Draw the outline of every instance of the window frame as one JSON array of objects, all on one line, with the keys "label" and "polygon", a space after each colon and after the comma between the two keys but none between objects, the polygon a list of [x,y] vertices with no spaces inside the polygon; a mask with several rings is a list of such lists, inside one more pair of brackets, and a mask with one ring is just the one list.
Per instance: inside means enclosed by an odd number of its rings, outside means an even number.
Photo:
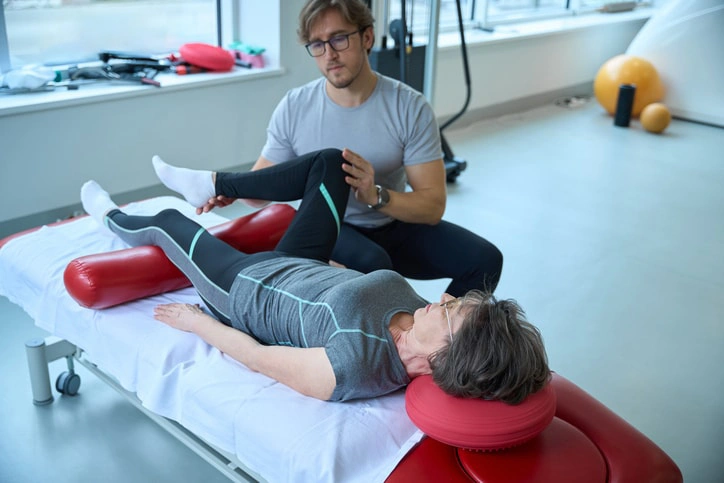
[{"label": "window frame", "polygon": [[[583,0],[561,0],[565,6],[555,7],[555,11],[547,9],[540,10],[536,7],[519,9],[506,16],[497,16],[491,20],[489,12],[492,1],[488,0],[467,0],[462,7],[463,24],[465,29],[477,29],[491,32],[496,26],[526,23],[559,18],[568,18],[579,15],[589,15],[604,14],[597,11],[605,4],[620,2],[624,0],[599,0],[596,5],[583,5]],[[444,33],[458,30],[457,15],[453,19],[448,18],[444,20],[441,15],[438,31]],[[425,38],[429,32],[426,20],[421,22],[415,22],[413,29],[418,38]],[[635,0],[637,4],[636,8],[655,6],[655,0]],[[397,5],[406,0],[389,0],[389,2],[378,1],[378,3],[389,3],[389,11],[393,11],[393,4]],[[384,8],[379,8],[376,15],[380,20],[384,18]],[[378,26],[378,30],[384,30],[384,26]]]},{"label": "window frame", "polygon": [[11,70],[11,66],[9,52],[8,37],[7,39],[6,24],[4,10],[4,2],[0,0],[0,75],[7,71]]},{"label": "window frame", "polygon": [[[226,19],[222,30],[225,41],[230,43],[234,31],[239,32],[243,31],[245,36],[264,47],[264,67],[256,67],[249,69],[238,67],[229,72],[221,73],[202,73],[191,75],[176,75],[172,73],[159,73],[156,78],[164,86],[160,89],[154,87],[122,82],[102,82],[85,84],[76,90],[70,90],[60,87],[28,93],[0,92],[0,118],[17,114],[61,108],[136,97],[152,96],[176,91],[244,82],[281,76],[286,71],[281,65],[281,31],[282,25],[281,0],[266,0],[262,3],[255,0],[222,0],[227,16],[232,15],[233,19]],[[89,64],[78,65],[99,65],[101,61],[95,61]],[[233,21],[237,23],[236,27],[231,26]],[[232,7],[235,1],[238,8]]]},{"label": "window frame", "polygon": [[[236,39],[241,39],[242,25],[239,13],[243,10],[242,0],[213,0],[215,11],[216,9],[216,21],[214,25],[216,44],[229,45]],[[10,47],[7,29],[7,22],[5,12],[5,2],[0,0],[0,75],[13,69],[23,67],[13,65],[10,53]]]},{"label": "window frame", "polygon": [[[493,31],[497,25],[506,25],[514,23],[523,23],[554,18],[564,18],[584,14],[594,14],[600,6],[610,2],[601,0],[598,6],[582,6],[583,0],[565,0],[566,8],[564,12],[547,14],[543,13],[534,14],[534,9],[530,9],[527,15],[524,10],[507,18],[501,18],[494,20],[488,19],[488,12],[491,2],[487,0],[467,0],[462,7],[464,29],[478,29],[486,31]],[[245,4],[243,0],[215,0],[217,12],[217,27],[221,27],[221,37],[222,45],[229,45],[233,40],[242,38],[241,16],[240,12],[250,8],[249,3],[262,3],[253,1]],[[4,2],[0,2],[0,75],[12,69],[10,50],[7,33]],[[393,0],[383,2],[379,0],[373,6],[379,22],[385,17],[383,3],[391,12],[393,3],[399,3],[407,0]],[[457,18],[440,21],[437,32],[444,33],[458,30]],[[414,27],[415,33],[420,37],[425,38],[428,34],[428,25],[424,22],[419,22]],[[641,6],[654,6],[654,0],[634,0]],[[377,24],[378,32],[385,32],[385,26]]]}]

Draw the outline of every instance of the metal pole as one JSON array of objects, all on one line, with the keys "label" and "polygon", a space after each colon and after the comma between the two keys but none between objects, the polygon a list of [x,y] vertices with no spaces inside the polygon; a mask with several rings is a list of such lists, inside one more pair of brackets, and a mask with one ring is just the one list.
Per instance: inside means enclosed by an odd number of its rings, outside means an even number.
[{"label": "metal pole", "polygon": [[402,30],[400,34],[399,44],[398,46],[400,62],[400,71],[399,80],[404,83],[408,83],[406,70],[407,64],[407,54],[406,50],[407,36],[407,29],[406,6],[407,0],[401,0],[401,26]]},{"label": "metal pole", "polygon": [[389,8],[388,1],[386,0],[384,2],[380,1],[370,2],[370,7],[376,24],[375,29],[376,34],[375,43],[378,48],[384,49],[387,47],[386,42],[386,37],[388,36]]},{"label": "metal pole", "polygon": [[6,28],[6,24],[4,12],[4,5],[0,2],[0,75],[11,70],[11,65],[9,53],[9,46]]},{"label": "metal pole", "polygon": [[222,28],[222,20],[221,16],[222,12],[222,0],[216,0],[216,15],[217,37],[217,43],[218,47],[223,47]]},{"label": "metal pole", "polygon": [[426,51],[423,92],[430,105],[433,105],[434,99],[434,78],[436,71],[436,62],[438,43],[439,22],[440,10],[440,0],[431,0],[430,16],[429,20],[428,39],[428,43]]}]

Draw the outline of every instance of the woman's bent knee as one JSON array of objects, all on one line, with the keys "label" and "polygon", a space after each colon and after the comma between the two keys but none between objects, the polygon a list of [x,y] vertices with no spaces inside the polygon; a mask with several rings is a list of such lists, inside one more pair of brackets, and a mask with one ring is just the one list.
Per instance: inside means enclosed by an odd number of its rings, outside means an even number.
[{"label": "woman's bent knee", "polygon": [[176,209],[172,208],[167,208],[157,213],[154,217],[154,224],[158,226],[163,226],[168,223],[176,223],[182,219],[189,219]]}]

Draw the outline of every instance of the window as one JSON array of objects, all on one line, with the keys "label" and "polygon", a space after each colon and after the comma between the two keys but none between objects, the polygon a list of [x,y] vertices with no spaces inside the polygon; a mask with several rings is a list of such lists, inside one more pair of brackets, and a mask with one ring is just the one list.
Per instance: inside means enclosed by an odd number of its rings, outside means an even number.
[{"label": "window", "polygon": [[547,17],[568,15],[567,11],[569,0],[491,0],[486,3],[485,15],[482,20],[485,25],[489,25],[502,22],[506,22],[532,20]]},{"label": "window", "polygon": [[[595,11],[608,4],[629,4],[633,2],[618,0],[460,0],[461,11],[464,24],[469,27],[488,28],[503,23],[529,21],[547,18],[569,16],[576,14]],[[426,34],[429,20],[431,0],[390,0],[389,19],[396,19],[401,17],[402,2],[404,1],[408,25],[414,33]],[[440,0],[440,31],[453,30],[458,28],[457,0]],[[651,4],[641,0],[634,3]]]},{"label": "window", "polygon": [[[7,70],[29,64],[68,64],[98,59],[98,51],[107,50],[153,54],[175,52],[180,45],[189,42],[219,43],[217,0],[1,0],[0,13],[0,70]],[[232,0],[224,0],[221,10],[228,5],[231,12]]]},{"label": "window", "polygon": [[[432,1],[427,0],[407,0],[405,13],[409,29],[411,27],[413,32],[427,32],[429,22],[430,10]],[[457,6],[455,0],[441,0],[440,5],[440,26],[454,27],[458,25]],[[389,19],[397,19],[401,18],[401,14],[402,0],[391,0]],[[463,15],[463,19],[471,19],[472,15],[471,8],[475,2],[467,0],[461,0],[461,10]]]}]

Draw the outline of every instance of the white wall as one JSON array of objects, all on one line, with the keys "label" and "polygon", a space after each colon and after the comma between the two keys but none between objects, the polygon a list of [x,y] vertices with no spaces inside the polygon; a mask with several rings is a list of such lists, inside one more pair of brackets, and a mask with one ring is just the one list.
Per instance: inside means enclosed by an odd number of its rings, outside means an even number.
[{"label": "white wall", "polygon": [[[494,106],[590,83],[589,93],[592,92],[592,82],[600,66],[608,59],[625,51],[628,45],[645,22],[644,20],[633,20],[626,22],[607,23],[574,30],[566,30],[556,34],[540,35],[503,41],[475,43],[476,39],[483,38],[485,34],[467,35],[472,93],[469,109],[473,111],[489,109]],[[443,47],[438,56],[434,101],[436,113],[441,117],[453,115],[463,106],[465,98],[465,83],[459,47]]]},{"label": "white wall", "polygon": [[[281,15],[280,61],[285,73],[275,77],[182,90],[159,90],[149,95],[0,116],[0,237],[29,223],[45,223],[44,217],[77,206],[80,185],[87,179],[96,179],[114,195],[158,185],[150,164],[151,155],[158,154],[176,164],[213,169],[223,169],[254,162],[264,142],[266,124],[276,104],[285,91],[318,75],[315,64],[296,43],[296,17],[303,0],[285,0]],[[615,24],[530,39],[472,45],[469,50],[473,84],[473,95],[469,117],[492,106],[592,82],[598,67],[610,57],[623,52],[644,21]],[[439,116],[448,117],[458,111],[464,100],[464,85],[459,48],[440,48],[434,106]]]}]

